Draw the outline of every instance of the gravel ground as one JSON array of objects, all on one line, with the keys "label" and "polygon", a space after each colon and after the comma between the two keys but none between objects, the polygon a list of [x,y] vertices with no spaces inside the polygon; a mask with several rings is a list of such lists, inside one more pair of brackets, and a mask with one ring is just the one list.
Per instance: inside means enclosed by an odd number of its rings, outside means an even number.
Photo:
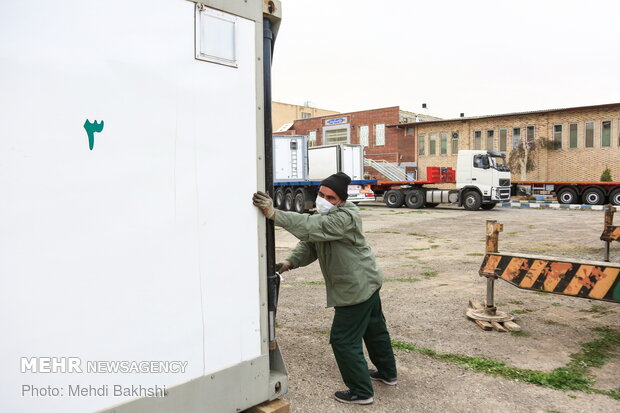
[{"label": "gravel ground", "polygon": [[[362,206],[364,229],[387,279],[402,279],[383,283],[382,302],[392,338],[444,353],[484,357],[503,362],[512,367],[549,371],[567,364],[580,345],[596,337],[592,327],[603,326],[619,328],[620,310],[617,304],[523,291],[499,280],[496,284],[496,300],[501,311],[524,310],[517,320],[528,336],[522,337],[504,333],[482,331],[463,315],[468,299],[484,300],[486,281],[477,275],[484,251],[485,220],[494,219],[504,224],[504,232],[500,234],[500,251],[506,251],[603,260],[603,244],[599,239],[603,224],[603,213],[596,211],[545,210],[506,208],[473,212],[448,207],[422,210],[389,209],[379,203]],[[420,354],[396,350],[399,384],[395,388],[375,383],[375,403],[370,406],[347,406],[333,400],[333,392],[344,388],[327,338],[334,310],[325,308],[325,289],[318,264],[285,273],[278,311],[278,339],[289,370],[289,394],[283,398],[289,401],[294,412],[346,412],[350,411],[395,412],[605,412],[620,411],[620,402],[607,396],[573,391],[567,392],[514,381],[464,369]],[[620,388],[620,362],[618,358],[601,367],[591,369],[598,389]],[[279,228],[276,232],[277,259],[282,261],[297,242],[296,238]],[[612,246],[611,261],[620,262],[620,244]],[[415,282],[401,281],[412,278],[420,280]]]}]

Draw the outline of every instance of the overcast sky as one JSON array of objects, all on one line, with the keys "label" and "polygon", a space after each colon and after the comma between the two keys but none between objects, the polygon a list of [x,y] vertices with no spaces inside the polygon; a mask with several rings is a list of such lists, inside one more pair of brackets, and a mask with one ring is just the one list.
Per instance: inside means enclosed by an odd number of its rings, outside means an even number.
[{"label": "overcast sky", "polygon": [[394,106],[421,113],[421,103],[428,103],[430,114],[446,118],[457,117],[461,111],[468,116],[620,102],[620,0],[428,0],[282,0],[283,19],[277,39],[273,65],[273,100],[300,105],[309,100],[316,107],[344,112]]}]

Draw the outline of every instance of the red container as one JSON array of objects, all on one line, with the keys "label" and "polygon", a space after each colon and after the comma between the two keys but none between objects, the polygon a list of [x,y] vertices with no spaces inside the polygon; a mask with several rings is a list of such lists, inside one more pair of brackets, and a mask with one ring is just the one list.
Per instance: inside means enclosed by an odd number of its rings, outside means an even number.
[{"label": "red container", "polygon": [[450,167],[427,167],[426,180],[431,183],[452,183],[456,182],[456,174],[454,170]]}]

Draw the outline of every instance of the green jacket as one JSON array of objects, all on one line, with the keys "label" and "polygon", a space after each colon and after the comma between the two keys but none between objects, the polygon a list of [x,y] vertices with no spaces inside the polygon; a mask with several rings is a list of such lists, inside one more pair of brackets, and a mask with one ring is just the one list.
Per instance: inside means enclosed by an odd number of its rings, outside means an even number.
[{"label": "green jacket", "polygon": [[374,255],[364,236],[358,207],[347,201],[343,207],[335,207],[326,215],[313,215],[282,211],[276,211],[275,225],[282,227],[301,240],[287,259],[293,268],[306,266],[318,259],[326,283],[327,307],[353,305],[366,301],[382,284],[383,275],[376,263]]}]

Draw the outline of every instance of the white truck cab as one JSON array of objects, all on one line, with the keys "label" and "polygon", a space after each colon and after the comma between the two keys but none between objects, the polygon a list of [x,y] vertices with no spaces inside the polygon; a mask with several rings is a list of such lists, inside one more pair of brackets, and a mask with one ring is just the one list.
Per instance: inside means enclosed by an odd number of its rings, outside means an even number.
[{"label": "white truck cab", "polygon": [[510,171],[506,165],[504,154],[499,152],[478,150],[462,150],[458,152],[456,181],[456,187],[461,191],[460,202],[466,209],[491,209],[497,202],[510,200],[511,191]]}]

